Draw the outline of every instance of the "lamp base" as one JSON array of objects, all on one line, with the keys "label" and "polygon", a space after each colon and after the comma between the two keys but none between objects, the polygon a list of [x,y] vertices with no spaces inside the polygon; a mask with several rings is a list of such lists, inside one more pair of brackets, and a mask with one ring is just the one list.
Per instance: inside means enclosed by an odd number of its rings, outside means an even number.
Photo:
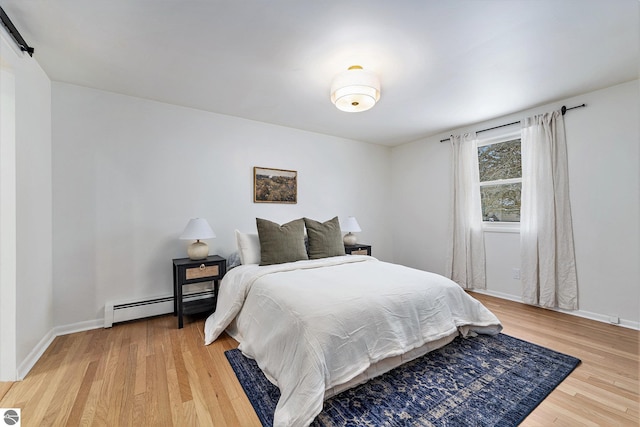
[{"label": "lamp base", "polygon": [[209,254],[209,249],[207,244],[198,240],[187,247],[187,252],[188,255],[191,260],[199,260],[206,259]]},{"label": "lamp base", "polygon": [[355,245],[357,241],[357,240],[356,236],[350,232],[344,236],[343,241],[345,245],[350,245],[348,246]]}]

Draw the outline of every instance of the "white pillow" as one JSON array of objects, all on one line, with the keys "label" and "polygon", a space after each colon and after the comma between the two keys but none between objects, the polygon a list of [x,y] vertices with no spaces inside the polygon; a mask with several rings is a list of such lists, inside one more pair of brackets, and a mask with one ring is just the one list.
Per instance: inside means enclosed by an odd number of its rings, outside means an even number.
[{"label": "white pillow", "polygon": [[242,265],[249,264],[259,264],[261,260],[261,249],[258,234],[248,234],[235,230],[237,245]]}]

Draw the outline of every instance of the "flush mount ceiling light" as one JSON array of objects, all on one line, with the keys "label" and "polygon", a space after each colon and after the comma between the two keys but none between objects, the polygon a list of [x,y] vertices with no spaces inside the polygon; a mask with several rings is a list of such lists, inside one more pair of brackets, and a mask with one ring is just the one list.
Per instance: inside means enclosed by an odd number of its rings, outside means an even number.
[{"label": "flush mount ceiling light", "polygon": [[365,111],[373,107],[380,97],[380,83],[378,77],[373,73],[365,70],[359,65],[354,65],[335,77],[332,83],[331,92],[331,100],[335,105],[339,109],[346,112],[358,112]]}]

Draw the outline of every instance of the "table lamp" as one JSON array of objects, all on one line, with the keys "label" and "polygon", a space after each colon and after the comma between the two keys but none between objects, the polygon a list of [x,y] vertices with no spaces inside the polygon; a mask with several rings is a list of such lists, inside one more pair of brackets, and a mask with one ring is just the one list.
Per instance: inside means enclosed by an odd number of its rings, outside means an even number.
[{"label": "table lamp", "polygon": [[344,245],[355,245],[357,240],[356,236],[351,232],[360,232],[361,229],[355,217],[349,216],[341,225],[341,230],[347,232],[343,239]]},{"label": "table lamp", "polygon": [[216,236],[206,219],[200,218],[193,218],[188,223],[180,237],[181,240],[197,240],[188,246],[187,253],[190,259],[195,260],[199,260],[207,258],[209,254],[208,244],[199,240],[215,238]]}]

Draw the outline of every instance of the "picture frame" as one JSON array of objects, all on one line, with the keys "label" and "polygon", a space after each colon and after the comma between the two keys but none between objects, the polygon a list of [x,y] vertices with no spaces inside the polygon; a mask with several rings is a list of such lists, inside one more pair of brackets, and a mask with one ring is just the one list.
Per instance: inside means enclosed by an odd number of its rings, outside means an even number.
[{"label": "picture frame", "polygon": [[260,167],[253,167],[254,185],[254,203],[272,203],[297,204],[297,171],[291,170],[279,169]]}]

